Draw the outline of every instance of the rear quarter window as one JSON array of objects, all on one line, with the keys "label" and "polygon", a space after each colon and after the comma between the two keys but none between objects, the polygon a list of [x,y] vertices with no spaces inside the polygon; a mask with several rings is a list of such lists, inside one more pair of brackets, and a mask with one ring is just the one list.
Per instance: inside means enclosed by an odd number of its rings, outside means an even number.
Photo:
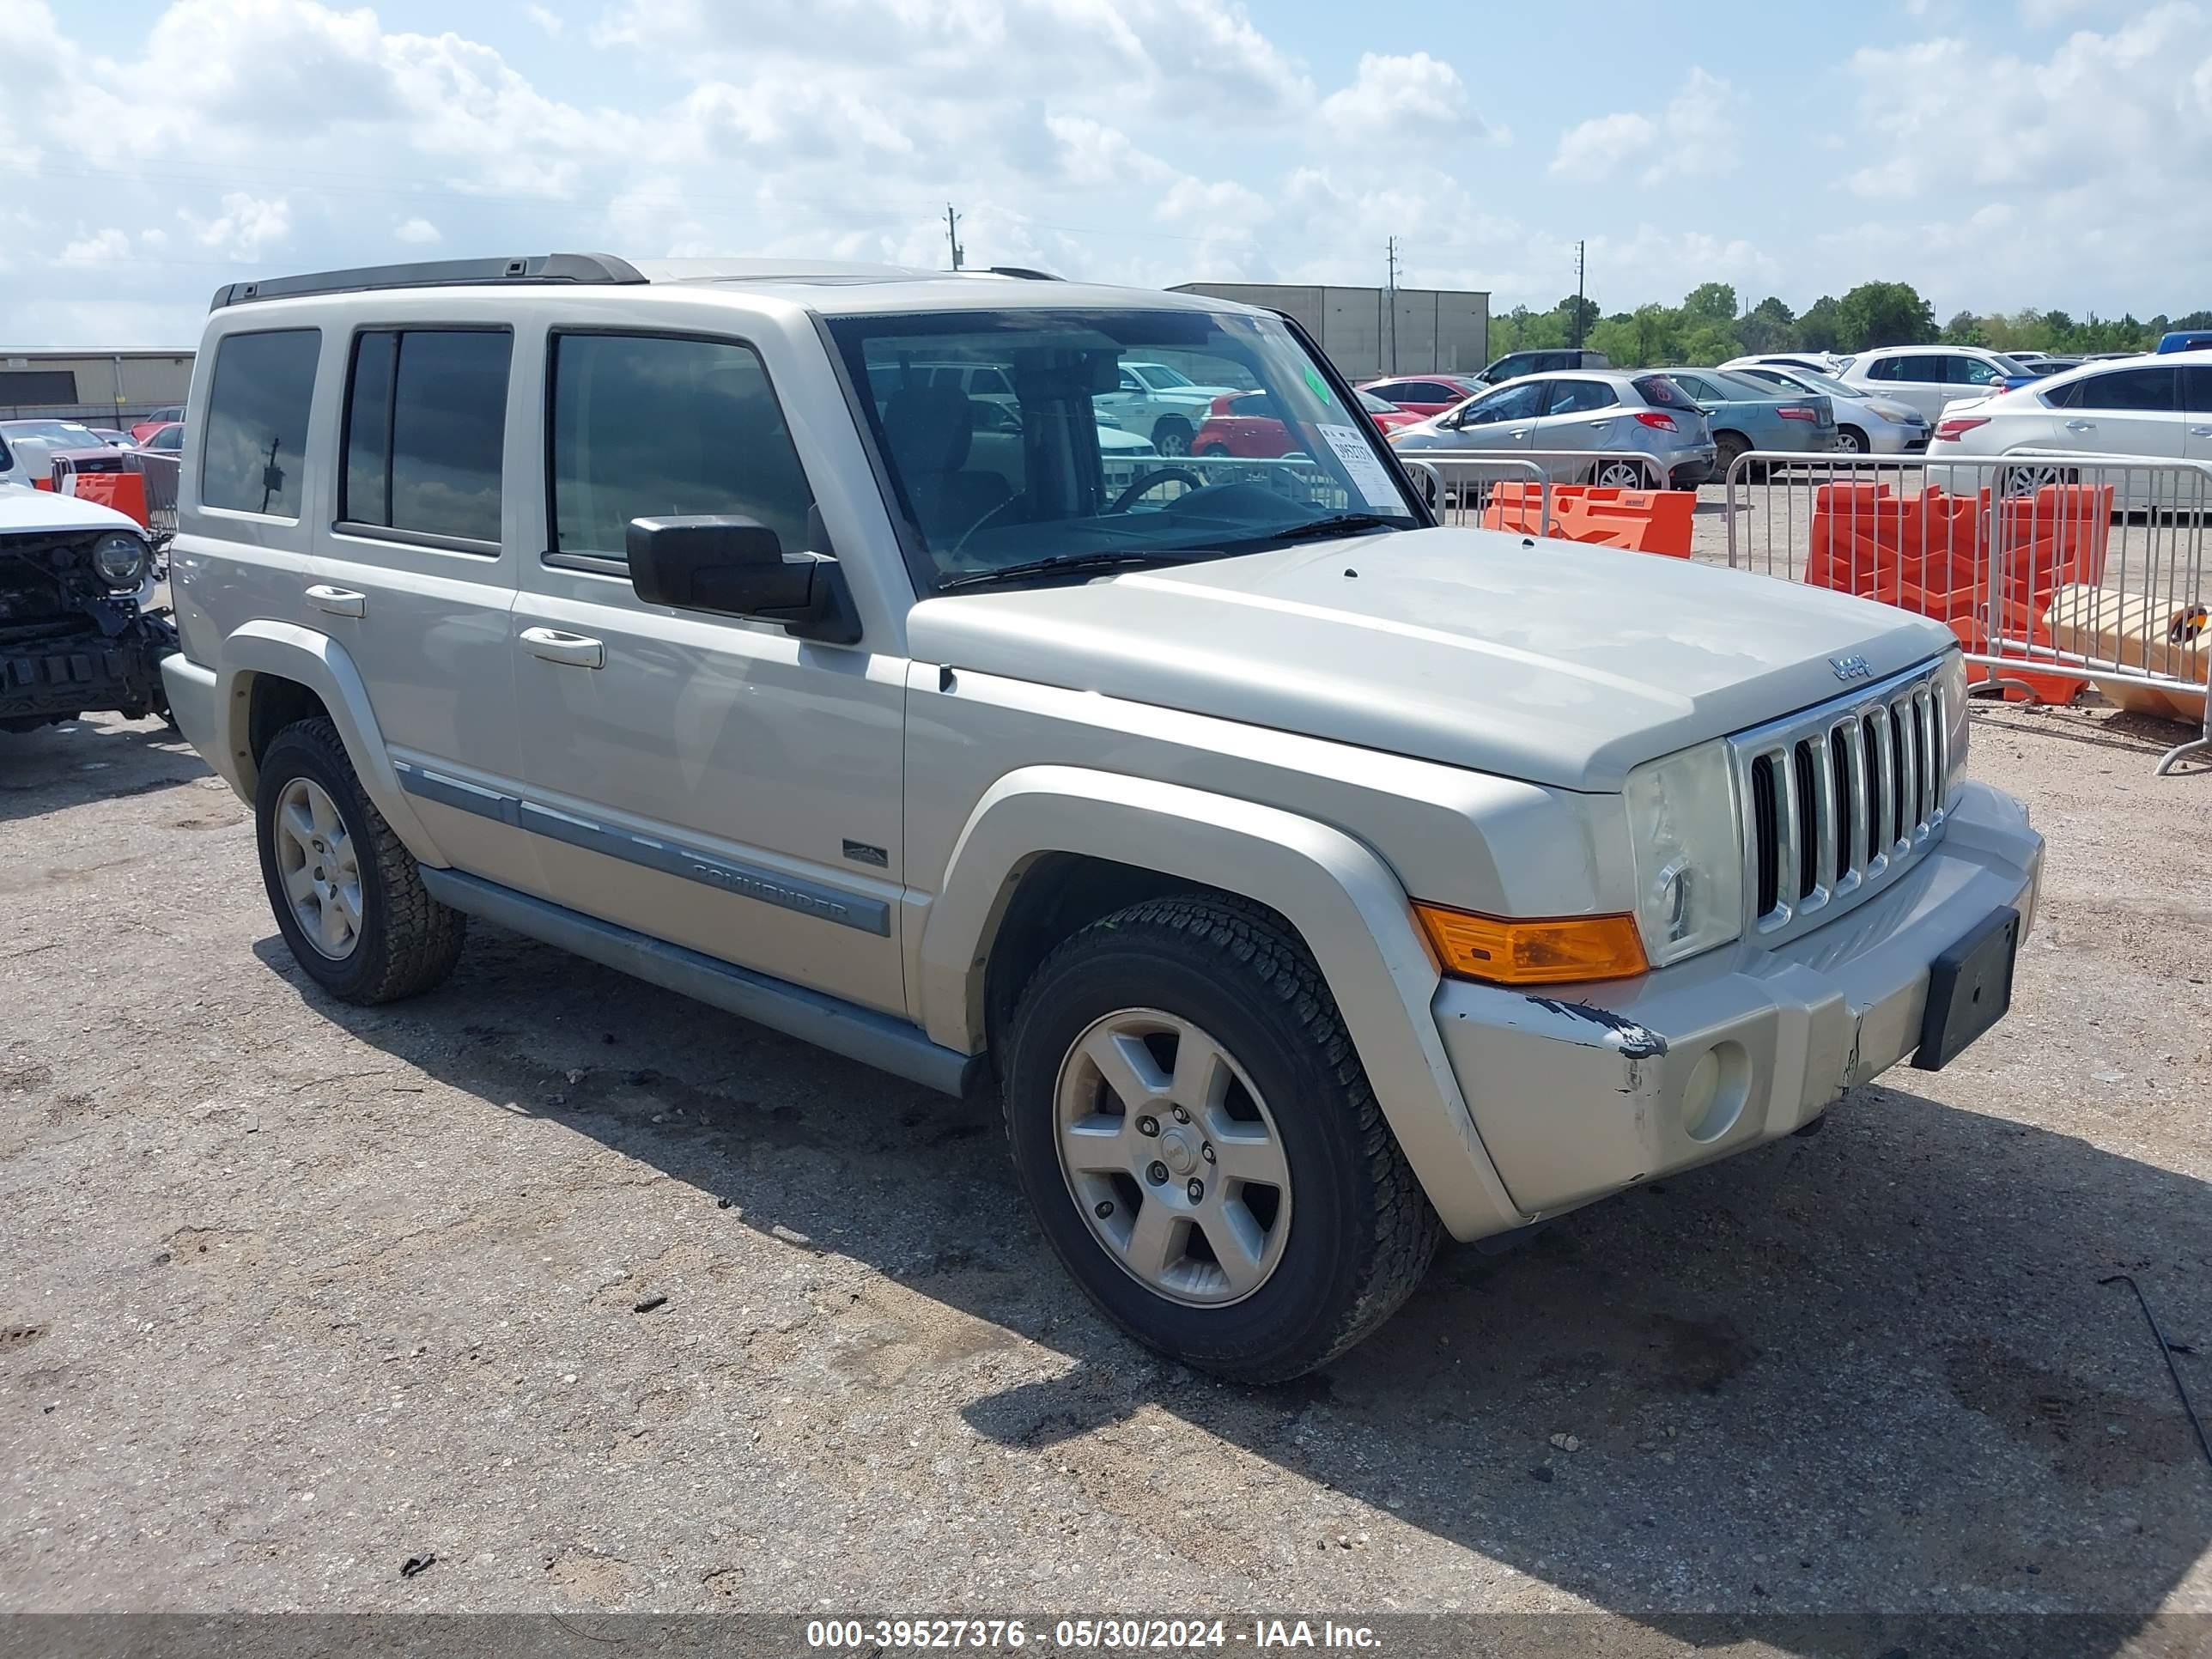
[{"label": "rear quarter window", "polygon": [[202,447],[200,496],[204,506],[278,517],[297,518],[301,509],[306,440],[320,345],[320,330],[297,329],[226,335],[217,347]]},{"label": "rear quarter window", "polygon": [[1671,380],[1663,376],[1651,375],[1639,378],[1632,384],[1647,404],[1656,407],[1687,409],[1692,405],[1692,400]]}]

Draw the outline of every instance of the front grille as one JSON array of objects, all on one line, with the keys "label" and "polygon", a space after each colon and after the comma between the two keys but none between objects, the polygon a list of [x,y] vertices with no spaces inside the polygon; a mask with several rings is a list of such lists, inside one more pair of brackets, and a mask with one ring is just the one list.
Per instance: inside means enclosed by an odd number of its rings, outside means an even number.
[{"label": "front grille", "polygon": [[1856,902],[1893,878],[1924,853],[1942,831],[1947,804],[1942,799],[1948,759],[1949,732],[1935,669],[1926,667],[1730,739],[1745,821],[1746,883],[1754,931],[1768,944],[1810,927],[1839,905]]}]

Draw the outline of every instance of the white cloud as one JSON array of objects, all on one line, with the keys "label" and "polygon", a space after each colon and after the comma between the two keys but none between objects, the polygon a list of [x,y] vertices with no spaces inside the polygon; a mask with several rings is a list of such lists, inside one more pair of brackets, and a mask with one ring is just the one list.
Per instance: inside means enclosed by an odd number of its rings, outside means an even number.
[{"label": "white cloud", "polygon": [[393,233],[394,240],[412,246],[434,246],[443,239],[436,226],[421,216],[413,216],[396,226]]},{"label": "white cloud", "polygon": [[549,35],[558,38],[564,33],[565,19],[540,4],[532,3],[525,6],[525,14],[528,20]]},{"label": "white cloud", "polygon": [[68,243],[58,256],[58,262],[64,265],[86,266],[112,264],[127,258],[131,251],[130,236],[120,228],[108,228]]},{"label": "white cloud", "polygon": [[1601,182],[1640,163],[1637,175],[1645,183],[1711,174],[1736,167],[1735,133],[1731,111],[1735,95],[1729,83],[1694,66],[1680,89],[1656,118],[1636,112],[1620,112],[1583,120],[1563,134],[1549,170],[1554,176],[1587,183]]},{"label": "white cloud", "polygon": [[290,207],[284,197],[264,200],[242,191],[228,193],[222,198],[220,215],[204,219],[185,209],[178,210],[178,217],[185,222],[201,246],[240,260],[257,260],[268,250],[284,245],[290,234]]},{"label": "white cloud", "polygon": [[1418,127],[1429,142],[1444,142],[1462,126],[1481,125],[1471,116],[1466,87],[1452,65],[1421,52],[1406,57],[1362,53],[1353,82],[1325,98],[1319,107],[1322,118],[1339,140],[1352,143],[1401,141],[1409,128]]}]

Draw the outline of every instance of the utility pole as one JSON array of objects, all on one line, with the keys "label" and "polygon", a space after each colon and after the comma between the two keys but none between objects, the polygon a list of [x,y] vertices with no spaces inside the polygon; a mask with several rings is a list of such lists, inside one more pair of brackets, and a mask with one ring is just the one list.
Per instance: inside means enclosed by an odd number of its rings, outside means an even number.
[{"label": "utility pole", "polygon": [[1578,240],[1577,246],[1577,286],[1573,331],[1573,347],[1578,350],[1583,346],[1584,331],[1585,242]]},{"label": "utility pole", "polygon": [[1386,246],[1387,273],[1386,301],[1389,307],[1389,371],[1395,376],[1399,371],[1396,323],[1397,319],[1396,301],[1398,267],[1395,235],[1388,240]]},{"label": "utility pole", "polygon": [[945,212],[951,269],[957,272],[963,268],[964,252],[958,240],[957,228],[959,217],[949,202]]}]

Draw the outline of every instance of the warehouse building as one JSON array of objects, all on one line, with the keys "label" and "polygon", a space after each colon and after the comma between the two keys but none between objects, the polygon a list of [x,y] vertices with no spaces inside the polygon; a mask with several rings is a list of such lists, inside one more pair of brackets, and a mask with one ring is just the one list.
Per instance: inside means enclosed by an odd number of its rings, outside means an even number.
[{"label": "warehouse building", "polygon": [[1173,291],[1212,296],[1289,313],[1314,337],[1341,372],[1355,381],[1385,375],[1480,370],[1492,360],[1488,340],[1489,294],[1477,291],[1401,289],[1392,292],[1380,288],[1200,282],[1178,285]]},{"label": "warehouse building", "polygon": [[0,418],[69,418],[111,428],[144,419],[155,409],[183,405],[189,392],[194,354],[189,351],[0,350]]}]

